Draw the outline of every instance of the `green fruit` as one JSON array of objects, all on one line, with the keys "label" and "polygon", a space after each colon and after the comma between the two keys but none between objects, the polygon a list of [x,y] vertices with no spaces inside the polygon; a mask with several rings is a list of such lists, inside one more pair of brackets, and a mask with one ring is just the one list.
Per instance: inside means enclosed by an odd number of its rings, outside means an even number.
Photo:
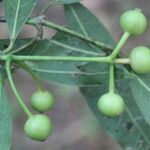
[{"label": "green fruit", "polygon": [[121,17],[120,20],[120,24],[123,30],[124,31],[129,33],[133,35],[139,35],[143,33],[143,31],[144,33],[147,27],[147,21],[146,17],[142,14],[140,10],[128,10],[130,11],[126,11]]},{"label": "green fruit", "polygon": [[47,91],[38,91],[34,93],[31,98],[31,104],[33,108],[37,111],[42,113],[48,111],[52,106],[54,102],[54,101],[53,97],[51,93]]},{"label": "green fruit", "polygon": [[26,135],[30,138],[34,140],[41,141],[45,141],[47,139],[51,132],[52,131],[52,127],[50,119],[47,116],[40,114],[36,115],[35,115],[29,118],[26,122],[24,128]]},{"label": "green fruit", "polygon": [[98,108],[101,113],[108,117],[114,117],[120,115],[124,110],[125,104],[124,106],[124,101],[121,96],[117,95],[119,94],[111,93],[107,93],[105,94],[101,97],[100,98],[98,101]]},{"label": "green fruit", "polygon": [[131,51],[130,56],[130,63],[131,67],[136,73],[143,74],[150,72],[150,49],[146,47],[142,46],[140,46],[135,48]]}]

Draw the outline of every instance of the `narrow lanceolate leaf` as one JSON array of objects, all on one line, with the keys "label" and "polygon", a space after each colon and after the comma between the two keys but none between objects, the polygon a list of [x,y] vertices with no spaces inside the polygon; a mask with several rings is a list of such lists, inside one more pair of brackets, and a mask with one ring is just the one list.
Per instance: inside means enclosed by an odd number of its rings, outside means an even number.
[{"label": "narrow lanceolate leaf", "polygon": [[7,22],[9,30],[10,37],[11,39],[15,39],[19,33],[25,23],[31,14],[33,9],[35,5],[37,0],[4,0],[4,7],[5,15],[7,19]]},{"label": "narrow lanceolate leaf", "polygon": [[[79,86],[96,85],[101,83],[106,79],[108,72],[108,67],[106,64],[90,63],[61,62],[43,62],[45,61],[37,63],[32,64],[32,69],[38,73],[41,78],[46,80],[63,84],[75,85]],[[46,41],[41,41],[34,46],[35,51],[34,55],[40,55],[65,56],[104,56],[105,52],[101,49],[95,47],[85,42],[73,37],[63,33],[57,33],[57,34],[52,40]],[[92,14],[84,7],[80,4],[74,4],[72,5],[66,5],[65,8],[65,13],[67,26],[85,35],[91,36],[107,44],[112,45],[114,44],[113,40],[105,28],[96,18],[93,14]],[[93,80],[89,80],[92,76]],[[99,68],[98,70],[95,68]]]},{"label": "narrow lanceolate leaf", "polygon": [[133,78],[131,79],[130,84],[133,94],[133,95],[138,106],[145,119],[150,126],[150,110],[149,112],[150,108],[150,74],[144,75],[143,76],[139,75],[133,74]]},{"label": "narrow lanceolate leaf", "polygon": [[55,2],[53,3],[60,4],[68,4],[75,3],[80,1],[82,0],[52,0]]},{"label": "narrow lanceolate leaf", "polygon": [[6,92],[2,83],[2,80],[0,76],[0,150],[9,150],[10,148],[12,136],[12,117],[11,115],[9,103],[7,97]]}]

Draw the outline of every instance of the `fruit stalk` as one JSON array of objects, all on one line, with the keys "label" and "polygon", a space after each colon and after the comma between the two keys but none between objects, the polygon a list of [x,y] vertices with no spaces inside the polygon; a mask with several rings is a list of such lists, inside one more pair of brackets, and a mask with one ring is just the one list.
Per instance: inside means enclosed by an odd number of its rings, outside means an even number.
[{"label": "fruit stalk", "polygon": [[5,65],[8,78],[9,81],[15,96],[16,96],[17,100],[19,103],[21,107],[27,115],[29,117],[31,117],[33,115],[28,108],[22,99],[17,90],[12,78],[10,66],[11,66],[11,60],[9,57],[6,62],[6,65]]},{"label": "fruit stalk", "polygon": [[126,32],[125,31],[119,42],[115,48],[111,55],[112,59],[115,59],[118,54],[125,43],[129,37],[130,35],[130,33]]},{"label": "fruit stalk", "polygon": [[114,77],[115,79],[114,74],[114,64],[110,64],[109,75],[109,93],[114,93],[115,91],[115,82],[114,79],[115,81]]}]

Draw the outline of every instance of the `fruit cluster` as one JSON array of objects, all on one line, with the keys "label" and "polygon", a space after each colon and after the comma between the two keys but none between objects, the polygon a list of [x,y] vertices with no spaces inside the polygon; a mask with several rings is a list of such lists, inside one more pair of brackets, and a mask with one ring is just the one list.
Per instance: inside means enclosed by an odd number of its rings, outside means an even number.
[{"label": "fruit cluster", "polygon": [[[36,114],[38,115],[33,115],[29,118],[25,124],[25,132],[29,138],[40,141],[45,141],[50,134],[52,129],[51,120],[46,116],[42,114]],[[143,33],[146,30],[147,26],[147,22],[146,17],[142,14],[140,10],[136,9],[137,10],[130,10],[126,12],[121,16],[120,20],[120,24],[122,28],[126,35],[139,35]],[[119,95],[112,89],[113,87],[110,86],[110,91],[102,96],[98,101],[98,103],[97,103],[99,111],[103,114],[108,117],[114,117],[119,115],[123,112],[125,108],[125,104],[123,98]],[[150,49],[146,47],[142,46],[140,46],[133,49],[130,54],[129,61],[130,65],[132,69],[135,73],[144,74],[150,72]],[[34,109],[40,113],[43,113],[51,108],[53,104],[53,96],[47,91],[37,91],[32,95],[31,100],[31,105]],[[117,58],[116,57],[117,52],[114,56],[112,52],[112,57]]]},{"label": "fruit cluster", "polygon": [[[52,130],[52,127],[50,119],[45,115],[41,114],[36,114],[38,115],[33,115],[29,117],[29,118],[26,122],[24,128],[26,135],[30,138],[34,140],[41,141],[45,141],[48,137],[50,134]],[[38,111],[39,113],[43,113],[49,110],[50,110],[53,105],[54,102],[53,97],[51,93],[47,91],[45,91],[39,90],[41,91],[37,91],[32,95],[31,100],[31,105],[35,111]]]},{"label": "fruit cluster", "polygon": [[[114,117],[119,115],[125,110],[125,105],[124,101],[122,97],[116,93],[115,89],[114,74],[115,62],[116,58],[125,42],[130,35],[139,35],[146,31],[147,25],[147,20],[146,18],[139,9],[135,10],[130,10],[126,12],[121,16],[120,20],[120,24],[124,32],[122,37],[117,45],[114,49],[110,56],[102,57],[104,58],[96,57],[95,56],[94,60],[99,60],[95,62],[99,62],[100,58],[102,63],[109,63],[110,67],[109,78],[109,92],[105,94],[99,99],[97,103],[99,111],[103,114],[108,117]],[[33,109],[41,113],[36,115],[32,114],[22,100],[16,89],[12,79],[11,70],[10,66],[12,58],[19,58],[19,56],[4,56],[3,59],[6,60],[6,71],[11,85],[15,95],[19,102],[22,108],[29,117],[25,124],[24,128],[26,135],[30,138],[34,140],[43,141],[47,139],[50,134],[52,130],[52,125],[50,120],[46,115],[40,114],[49,110],[52,106],[54,102],[53,97],[50,92],[41,90],[37,91],[32,95],[31,100],[31,105]],[[131,51],[130,56],[127,60],[131,67],[134,72],[140,74],[150,73],[150,49],[144,46],[140,46],[135,48]],[[72,60],[79,61],[87,61],[91,62],[92,57],[69,57],[56,57],[52,60],[63,60],[70,61],[68,60],[74,61]],[[18,63],[18,65],[28,71],[36,82],[36,79],[38,85],[38,81],[30,68],[23,63]],[[52,57],[40,56],[34,56],[34,60],[41,60],[42,57],[46,60],[52,59]],[[20,61],[24,58],[28,58],[30,56],[20,56]],[[32,55],[29,60],[32,60]]]},{"label": "fruit cluster", "polygon": [[[146,18],[141,11],[142,10],[137,9],[135,10],[131,10],[127,11],[121,16],[120,21],[121,28],[122,28],[124,32],[130,35],[139,35],[146,31],[147,25],[147,20]],[[114,92],[115,91],[111,91],[108,93],[103,95],[98,101],[98,108],[101,113],[108,117],[114,117],[120,114],[124,111],[125,107],[124,101],[122,97]],[[146,47],[142,46],[138,46],[131,51],[129,59],[129,62],[132,69],[135,73],[142,74],[149,73],[150,71],[150,49]]]}]

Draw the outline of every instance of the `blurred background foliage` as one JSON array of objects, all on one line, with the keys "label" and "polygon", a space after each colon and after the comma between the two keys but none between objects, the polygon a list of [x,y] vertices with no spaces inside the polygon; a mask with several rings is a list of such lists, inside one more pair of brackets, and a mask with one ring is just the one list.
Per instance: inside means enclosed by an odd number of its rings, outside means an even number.
[{"label": "blurred background foliage", "polygon": [[[31,140],[26,137],[23,131],[23,128],[26,117],[16,102],[11,90],[9,89],[9,85],[6,86],[9,92],[9,99],[11,103],[12,107],[12,112],[14,120],[14,126],[13,130],[14,134],[12,147],[11,150],[51,150],[84,150],[82,149],[91,150],[119,150],[120,146],[107,136],[101,128],[98,122],[87,105],[86,102],[80,93],[77,87],[71,87],[60,85],[43,83],[47,89],[51,91],[55,98],[55,105],[52,111],[50,111],[47,115],[51,117],[53,124],[53,132],[51,136],[47,141],[43,143],[39,143]],[[150,21],[150,1],[148,0],[93,0],[83,0],[82,3],[88,8],[99,18],[109,31],[117,42],[120,37],[122,33],[119,24],[119,17],[125,10],[129,9],[140,8],[143,12],[148,18]],[[19,90],[21,93],[27,104],[29,104],[30,97],[36,88],[34,83],[29,75],[23,71],[19,69],[14,77],[14,78]],[[128,44],[124,48],[123,52],[126,56],[130,50],[135,46],[144,45],[150,47],[150,35],[149,37],[150,26],[147,32],[143,35],[139,37],[133,37],[128,40]],[[64,24],[63,6],[52,6],[45,14],[47,19],[62,25]],[[36,33],[33,28],[26,25],[20,35],[20,38],[25,37],[29,37]],[[43,8],[44,4],[46,4],[47,0],[39,0],[36,8],[33,15],[38,15],[39,11]],[[0,39],[8,38],[8,33],[7,28],[5,24],[1,24],[1,32]],[[55,34],[55,31],[47,29],[44,29],[44,38],[51,37]],[[2,4],[0,6],[0,15],[3,15]]]}]

